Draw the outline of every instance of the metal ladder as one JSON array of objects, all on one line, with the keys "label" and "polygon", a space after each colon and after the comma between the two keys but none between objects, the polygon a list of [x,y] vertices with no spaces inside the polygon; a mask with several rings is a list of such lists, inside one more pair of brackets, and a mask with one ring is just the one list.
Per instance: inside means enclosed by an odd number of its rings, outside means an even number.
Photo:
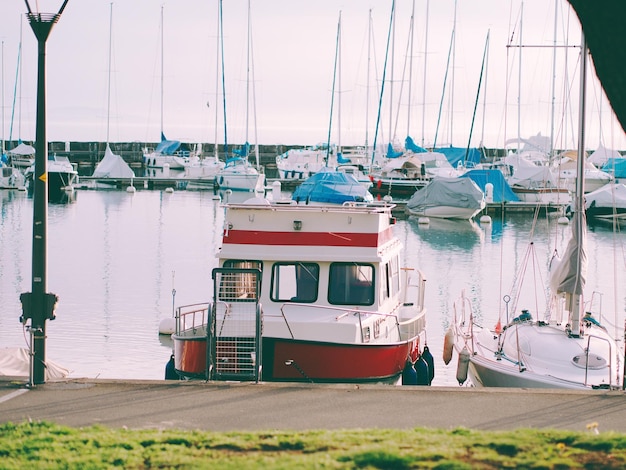
[{"label": "metal ladder", "polygon": [[261,380],[262,361],[262,310],[260,302],[261,271],[257,269],[223,268],[215,268],[212,272],[214,299],[207,330],[207,379],[212,380],[257,381]]}]

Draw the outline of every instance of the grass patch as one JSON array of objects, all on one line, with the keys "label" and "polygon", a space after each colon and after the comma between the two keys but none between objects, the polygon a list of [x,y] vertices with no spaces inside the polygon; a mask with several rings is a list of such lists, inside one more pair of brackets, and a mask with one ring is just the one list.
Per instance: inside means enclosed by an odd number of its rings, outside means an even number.
[{"label": "grass patch", "polygon": [[0,426],[0,467],[7,470],[28,468],[49,469],[108,469],[113,468],[136,469],[158,468],[281,469],[378,469],[382,470],[433,469],[443,470],[521,468],[547,469],[586,468],[626,468],[626,435],[614,433],[581,433],[551,430],[534,430],[524,429],[508,432],[481,432],[460,428],[449,431],[420,428],[408,430],[387,430],[383,429],[293,432],[278,431],[223,433],[196,431],[111,429],[99,426],[76,429],[45,422],[27,422],[19,424],[7,423]]}]

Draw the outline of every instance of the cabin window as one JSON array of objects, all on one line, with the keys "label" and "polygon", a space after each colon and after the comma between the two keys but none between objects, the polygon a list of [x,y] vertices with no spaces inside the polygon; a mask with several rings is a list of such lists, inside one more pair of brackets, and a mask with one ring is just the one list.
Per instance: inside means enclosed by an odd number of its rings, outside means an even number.
[{"label": "cabin window", "polygon": [[369,264],[347,263],[330,263],[328,300],[330,304],[337,305],[372,305],[374,302],[374,266]]},{"label": "cabin window", "polygon": [[390,297],[391,294],[391,290],[390,286],[391,278],[390,263],[385,263],[384,268],[384,275],[382,279],[382,299],[386,299]]},{"label": "cabin window", "polygon": [[275,263],[272,268],[271,294],[270,297],[273,302],[290,302],[311,303],[316,301],[318,296],[319,272],[319,264],[311,263],[292,262],[294,263]]},{"label": "cabin window", "polygon": [[[219,294],[219,300],[226,301],[232,300],[251,299],[256,300],[258,294],[256,292],[256,277],[253,273],[247,272],[235,273],[222,276]],[[262,271],[262,264],[260,261],[244,260],[225,260],[222,267],[232,269],[257,269]]]},{"label": "cabin window", "polygon": [[391,288],[390,295],[392,297],[396,296],[400,291],[400,275],[399,260],[397,256],[395,256],[390,260],[389,265],[390,287]]}]

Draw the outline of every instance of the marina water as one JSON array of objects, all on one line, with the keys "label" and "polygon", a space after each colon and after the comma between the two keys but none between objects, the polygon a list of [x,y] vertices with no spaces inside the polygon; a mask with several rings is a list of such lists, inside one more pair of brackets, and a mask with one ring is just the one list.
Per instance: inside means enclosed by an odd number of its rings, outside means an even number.
[{"label": "marina water", "polygon": [[[72,202],[48,205],[48,265],[47,291],[59,296],[55,320],[47,322],[47,358],[70,370],[70,377],[126,379],[163,379],[165,366],[171,354],[171,339],[166,335],[159,335],[159,324],[173,316],[174,306],[211,300],[211,271],[216,265],[215,255],[221,243],[224,209],[210,191],[158,191],[140,190],[136,192],[77,190]],[[540,216],[533,224],[533,213],[512,213],[492,217],[491,223],[431,219],[427,225],[414,218],[399,219],[394,229],[405,246],[404,265],[419,267],[427,277],[427,343],[435,359],[435,386],[456,386],[456,356],[447,367],[442,360],[443,338],[453,316],[454,303],[463,291],[470,298],[475,316],[488,327],[496,324],[504,295],[508,294],[524,261],[531,237],[537,254],[534,269],[539,277],[524,283],[539,285],[539,294],[521,293],[517,311],[508,313],[512,318],[525,308],[540,319],[543,312],[548,263],[555,249],[562,253],[570,234],[570,226],[558,223],[558,215]],[[26,193],[0,190],[0,347],[28,347],[29,334],[18,321],[21,314],[20,293],[31,291],[33,200]],[[588,234],[587,301],[593,291],[602,293],[603,323],[622,339],[626,304],[626,234],[614,232],[610,225],[591,225]]]}]

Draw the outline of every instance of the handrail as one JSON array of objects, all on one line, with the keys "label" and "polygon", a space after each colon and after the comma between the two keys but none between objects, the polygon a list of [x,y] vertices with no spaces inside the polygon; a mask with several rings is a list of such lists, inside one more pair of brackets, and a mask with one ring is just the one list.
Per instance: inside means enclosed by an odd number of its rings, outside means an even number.
[{"label": "handrail", "polygon": [[[207,320],[208,310],[210,306],[209,301],[204,303],[191,304],[178,307],[175,315],[176,327],[175,331],[177,335],[184,331],[191,330],[195,333],[197,329],[205,325]],[[188,319],[191,315],[191,321],[188,327]],[[200,317],[200,322],[196,322],[199,315]]]},{"label": "handrail", "polygon": [[395,325],[398,330],[398,334],[401,336],[400,325],[409,322],[399,322],[397,313],[390,313],[374,311],[363,310],[356,308],[351,308],[299,303],[295,302],[289,302],[281,305],[280,309],[281,315],[293,340],[295,337],[287,319],[284,309],[287,307],[302,307],[314,309],[336,311],[343,312],[335,317],[335,321],[339,321],[351,314],[358,315],[358,319],[361,332],[361,342],[364,343],[362,320],[362,315],[374,315],[382,317],[391,317],[395,319]]},{"label": "handrail", "polygon": [[587,382],[588,377],[590,348],[591,344],[591,339],[594,338],[607,343],[609,348],[608,374],[609,378],[609,387],[613,386],[612,385],[612,372],[613,354],[611,342],[606,338],[601,337],[596,335],[589,334],[587,337],[587,346],[585,350],[585,355],[586,359],[585,364],[585,385],[589,385]]}]

